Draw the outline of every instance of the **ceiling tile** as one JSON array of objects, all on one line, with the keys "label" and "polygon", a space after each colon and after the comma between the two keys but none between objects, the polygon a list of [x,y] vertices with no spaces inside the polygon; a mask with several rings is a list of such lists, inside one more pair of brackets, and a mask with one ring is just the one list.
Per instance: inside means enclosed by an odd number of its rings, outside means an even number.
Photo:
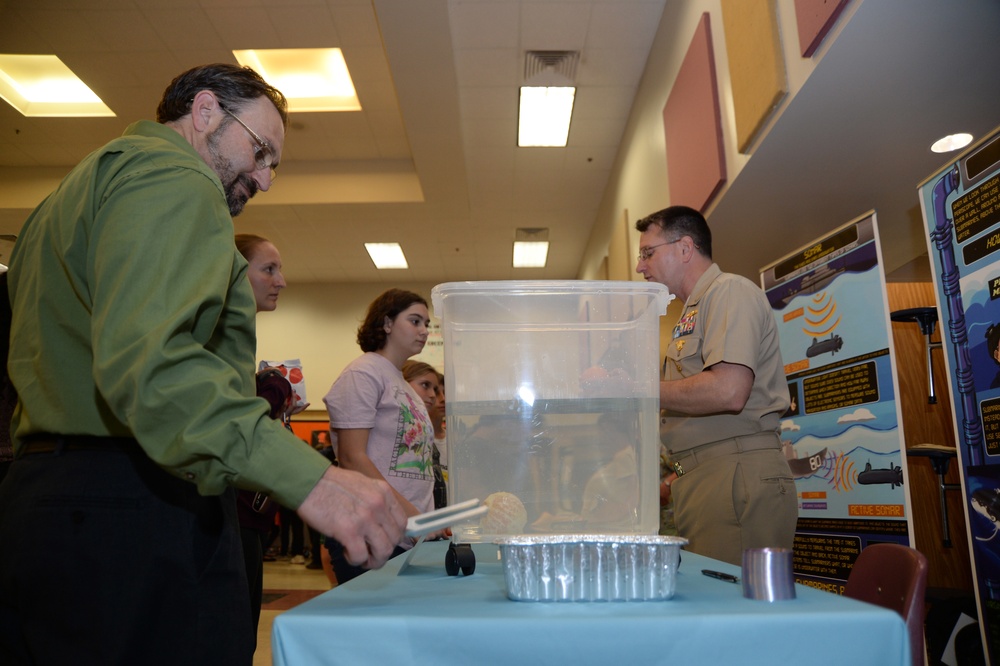
[{"label": "ceiling tile", "polygon": [[590,20],[590,4],[554,2],[530,3],[522,3],[520,46],[521,50],[564,50],[579,51],[589,44],[588,27]]},{"label": "ceiling tile", "polygon": [[470,119],[516,119],[518,114],[518,92],[516,86],[463,86],[459,91],[461,109],[463,118]]},{"label": "ceiling tile", "polygon": [[357,4],[331,5],[330,11],[333,16],[342,47],[373,47],[383,49],[384,47],[376,16],[370,1],[361,1]]},{"label": "ceiling tile", "polygon": [[577,70],[577,86],[636,86],[644,69],[648,51],[638,48],[622,50],[598,49],[588,49],[586,56],[581,61]]},{"label": "ceiling tile", "polygon": [[142,11],[161,39],[175,52],[187,50],[191,51],[204,50],[207,45],[213,45],[217,48],[228,50],[232,48],[225,45],[206,13],[199,9],[180,11],[173,9],[159,9],[147,8]]},{"label": "ceiling tile", "polygon": [[657,0],[650,2],[608,3],[596,2],[591,11],[591,29],[588,35],[588,48],[599,49],[637,49],[647,52],[660,23],[663,12],[664,0]]},{"label": "ceiling tile", "polygon": [[411,153],[405,129],[398,112],[370,112],[368,116],[368,121],[376,143],[379,157],[386,159],[411,159]]},{"label": "ceiling tile", "polygon": [[580,86],[576,93],[573,115],[574,120],[583,118],[590,119],[612,119],[622,122],[627,119],[630,111],[635,94],[635,88],[622,86]]},{"label": "ceiling tile", "polygon": [[523,70],[523,61],[518,50],[509,48],[505,49],[463,49],[455,52],[455,65],[459,86],[520,86]]},{"label": "ceiling tile", "polygon": [[222,44],[229,50],[260,49],[276,49],[293,46],[283,42],[271,20],[271,13],[263,7],[250,7],[234,13],[231,9],[208,9],[204,12],[222,40]]},{"label": "ceiling tile", "polygon": [[463,2],[456,0],[450,0],[449,11],[453,46],[457,50],[503,48],[518,44],[520,2]]},{"label": "ceiling tile", "polygon": [[12,7],[3,11],[3,19],[0,23],[0,43],[4,52],[8,53],[37,54],[46,52],[51,53],[53,49],[48,46],[48,42],[39,34],[31,28],[31,23],[23,19],[21,10]]},{"label": "ceiling tile", "polygon": [[22,6],[17,10],[23,19],[31,25],[40,26],[34,32],[39,35],[41,41],[35,48],[29,47],[24,52],[32,54],[55,53],[57,56],[67,52],[97,50],[106,50],[106,46],[96,43],[87,30],[81,30],[81,21],[77,11],[62,9],[27,9]]},{"label": "ceiling tile", "polygon": [[[144,51],[164,48],[165,44],[137,8],[127,10],[115,10],[75,12],[77,18],[86,22],[84,30],[95,43],[103,44],[105,50],[119,54],[132,51]],[[77,30],[82,29],[78,24]]]},{"label": "ceiling tile", "polygon": [[268,7],[266,11],[282,48],[330,48],[343,46],[337,28],[329,10],[323,5],[312,5],[308,6],[294,6]]}]

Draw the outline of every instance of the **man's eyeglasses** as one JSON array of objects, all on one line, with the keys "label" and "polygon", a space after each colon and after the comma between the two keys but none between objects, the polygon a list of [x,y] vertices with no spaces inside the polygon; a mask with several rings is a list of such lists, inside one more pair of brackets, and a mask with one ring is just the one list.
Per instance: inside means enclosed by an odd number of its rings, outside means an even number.
[{"label": "man's eyeglasses", "polygon": [[258,169],[269,169],[271,180],[275,179],[277,174],[272,166],[274,159],[274,153],[269,143],[263,139],[243,121],[236,115],[220,104],[220,108],[227,114],[237,121],[251,136],[257,144],[254,153],[255,163]]},{"label": "man's eyeglasses", "polygon": [[673,244],[678,242],[684,238],[683,237],[655,245],[641,248],[638,257],[638,261],[648,261],[654,254],[656,249],[663,246]]}]

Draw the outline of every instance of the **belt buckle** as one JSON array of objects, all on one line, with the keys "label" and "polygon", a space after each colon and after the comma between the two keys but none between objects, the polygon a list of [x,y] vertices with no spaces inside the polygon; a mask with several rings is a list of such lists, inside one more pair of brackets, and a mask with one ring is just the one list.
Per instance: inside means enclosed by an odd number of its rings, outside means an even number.
[{"label": "belt buckle", "polygon": [[671,462],[670,465],[673,470],[678,477],[682,476],[686,473],[683,467],[679,462]]}]

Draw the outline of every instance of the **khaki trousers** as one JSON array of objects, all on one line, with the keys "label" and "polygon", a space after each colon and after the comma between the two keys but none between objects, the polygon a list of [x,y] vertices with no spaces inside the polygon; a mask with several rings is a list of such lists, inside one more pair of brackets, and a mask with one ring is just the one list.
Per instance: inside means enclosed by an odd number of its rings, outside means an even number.
[{"label": "khaki trousers", "polygon": [[670,486],[674,502],[674,519],[679,535],[689,540],[687,550],[737,565],[741,564],[743,550],[748,548],[771,547],[792,548],[798,516],[796,487],[789,467],[780,449],[767,449],[723,455],[704,464],[676,479]]}]

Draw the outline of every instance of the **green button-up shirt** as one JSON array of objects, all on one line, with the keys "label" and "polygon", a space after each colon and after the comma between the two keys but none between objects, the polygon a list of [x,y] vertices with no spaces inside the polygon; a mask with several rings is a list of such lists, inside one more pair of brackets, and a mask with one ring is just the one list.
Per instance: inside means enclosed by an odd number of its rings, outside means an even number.
[{"label": "green button-up shirt", "polygon": [[329,465],[328,461],[269,417],[267,402],[255,396],[255,301],[246,277],[247,264],[234,246],[234,229],[221,181],[183,136],[167,126],[143,120],[130,126],[123,135],[85,158],[29,217],[13,250],[8,278],[13,311],[8,368],[20,398],[12,424],[16,452],[27,436],[37,433],[135,437],[150,458],[171,473],[196,483],[201,494],[219,494],[228,485],[266,491],[285,506],[298,507]]}]

